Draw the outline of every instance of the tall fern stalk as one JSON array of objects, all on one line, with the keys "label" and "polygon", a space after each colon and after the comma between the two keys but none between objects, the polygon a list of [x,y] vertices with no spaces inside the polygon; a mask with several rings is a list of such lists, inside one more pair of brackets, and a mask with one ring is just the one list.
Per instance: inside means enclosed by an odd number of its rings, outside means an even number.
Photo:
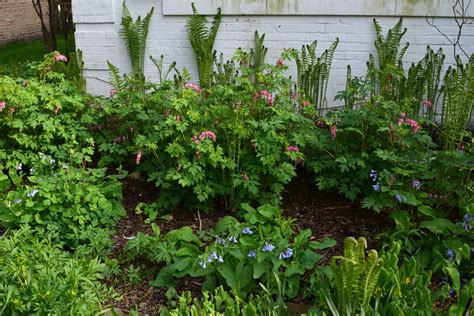
[{"label": "tall fern stalk", "polygon": [[216,55],[213,48],[215,40],[221,21],[221,9],[219,8],[217,13],[212,22],[210,28],[208,28],[208,22],[205,16],[199,14],[193,2],[192,4],[193,14],[187,21],[188,36],[196,58],[200,83],[201,87],[205,88],[210,86],[212,81],[214,63]]},{"label": "tall fern stalk", "polygon": [[145,54],[147,40],[151,18],[155,9],[153,7],[143,20],[140,16],[134,21],[127,7],[125,2],[123,2],[123,9],[120,34],[125,40],[131,63],[132,69],[132,78],[136,80],[139,83],[143,85],[145,80],[144,72]]}]

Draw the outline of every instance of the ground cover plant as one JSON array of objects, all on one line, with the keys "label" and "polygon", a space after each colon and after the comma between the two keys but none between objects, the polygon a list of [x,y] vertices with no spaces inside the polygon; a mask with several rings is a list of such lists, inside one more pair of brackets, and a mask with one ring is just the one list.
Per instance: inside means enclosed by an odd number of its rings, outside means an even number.
[{"label": "ground cover plant", "polygon": [[[303,47],[301,52],[288,48],[274,64],[266,63],[265,35],[255,32],[255,48],[248,52],[238,49],[229,62],[212,50],[220,22],[220,11],[209,29],[195,8],[188,29],[200,70],[200,85],[193,82],[186,70],[180,71],[174,62],[164,74],[163,59],[152,58],[160,73],[161,83],[150,83],[143,76],[146,40],[152,10],[144,19],[132,17],[126,9],[122,25],[133,67],[132,75],[123,76],[118,68],[109,63],[113,87],[108,97],[91,97],[84,93],[79,63],[55,51],[18,77],[0,76],[0,276],[0,311],[7,314],[89,314],[126,312],[132,314],[191,315],[211,314],[220,315],[415,315],[467,315],[472,312],[474,290],[472,256],[474,214],[472,133],[466,130],[474,100],[474,58],[456,61],[456,65],[444,70],[442,50],[427,49],[427,55],[405,72],[402,19],[386,34],[375,20],[377,59],[369,57],[367,76],[353,79],[348,71],[347,89],[336,96],[345,104],[343,110],[325,109],[327,81],[338,40],[320,57],[315,56],[315,44]],[[286,72],[293,59],[299,64],[298,82],[293,82]]]}]

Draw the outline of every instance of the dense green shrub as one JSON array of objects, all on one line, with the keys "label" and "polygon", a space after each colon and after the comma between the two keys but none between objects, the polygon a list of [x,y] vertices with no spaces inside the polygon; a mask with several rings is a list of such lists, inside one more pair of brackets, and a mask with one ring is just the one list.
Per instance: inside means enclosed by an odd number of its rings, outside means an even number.
[{"label": "dense green shrub", "polygon": [[21,170],[22,166],[18,164],[16,172],[9,172],[9,178],[3,175],[2,186],[8,188],[12,178],[14,187],[6,193],[0,193],[0,222],[7,227],[18,227],[22,223],[28,223],[35,229],[42,233],[50,232],[55,240],[64,242],[66,246],[76,249],[83,244],[88,245],[87,250],[97,255],[111,243],[110,234],[119,218],[125,213],[122,203],[121,186],[116,176],[105,176],[106,169],[84,169],[75,167],[67,163],[63,163],[43,154],[37,163],[29,171],[29,177]]},{"label": "dense green shrub", "polygon": [[65,252],[53,242],[48,234],[38,237],[34,236],[28,226],[23,226],[18,230],[0,238],[0,315],[91,315],[99,313],[105,309],[104,303],[114,297],[113,292],[100,283],[105,267],[96,260],[75,258],[70,254]]}]

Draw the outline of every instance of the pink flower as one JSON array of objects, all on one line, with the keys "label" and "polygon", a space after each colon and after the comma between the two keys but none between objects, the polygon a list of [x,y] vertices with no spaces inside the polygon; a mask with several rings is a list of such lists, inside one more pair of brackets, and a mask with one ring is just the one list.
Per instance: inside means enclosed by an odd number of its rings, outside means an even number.
[{"label": "pink flower", "polygon": [[414,134],[418,132],[421,128],[418,123],[418,122],[412,119],[407,119],[406,121],[405,119],[405,124],[407,124],[411,126],[412,126],[413,132]]},{"label": "pink flower", "polygon": [[192,83],[187,83],[183,86],[186,88],[194,90],[196,93],[200,93],[201,91],[200,87],[196,84]]},{"label": "pink flower", "polygon": [[397,122],[398,126],[400,126],[406,121],[404,119],[400,118]]},{"label": "pink flower", "polygon": [[286,148],[286,152],[299,152],[299,148],[296,146],[290,146]]},{"label": "pink flower", "polygon": [[117,90],[115,89],[111,89],[110,92],[110,96],[112,97],[116,95],[117,94]]},{"label": "pink flower", "polygon": [[193,137],[193,141],[196,145],[199,144],[199,140],[197,136],[195,134]]},{"label": "pink flower", "polygon": [[4,101],[0,101],[0,112],[2,112],[6,106],[6,102]]},{"label": "pink flower", "polygon": [[299,94],[297,92],[293,92],[291,95],[291,97],[293,100],[297,100],[299,98]]},{"label": "pink flower", "polygon": [[244,181],[247,182],[249,181],[249,176],[247,174],[243,173],[242,172],[241,176]]},{"label": "pink flower", "polygon": [[331,126],[330,131],[331,136],[334,141],[336,138],[337,131],[337,127],[338,126],[335,125]]},{"label": "pink flower", "polygon": [[319,120],[315,122],[315,125],[321,128],[324,128],[325,127],[325,123],[324,121],[319,119]]},{"label": "pink flower", "polygon": [[276,66],[279,67],[283,67],[284,65],[284,61],[282,59],[278,59],[276,63]]},{"label": "pink flower", "polygon": [[142,152],[141,148],[138,152],[137,156],[136,157],[136,165],[139,165],[142,157]]},{"label": "pink flower", "polygon": [[68,60],[66,56],[59,54],[57,55],[55,55],[54,58],[55,61],[60,61],[67,62]]},{"label": "pink flower", "polygon": [[304,101],[302,105],[304,107],[310,106],[312,104],[308,101]]},{"label": "pink flower", "polygon": [[404,119],[406,117],[406,113],[402,112],[400,115],[400,118]]},{"label": "pink flower", "polygon": [[214,143],[216,140],[217,139],[215,134],[211,131],[204,131],[203,133],[202,131],[199,137],[201,141],[207,138],[212,140]]},{"label": "pink flower", "polygon": [[197,160],[200,160],[201,158],[200,151],[198,151],[200,150],[196,151],[195,155]]},{"label": "pink flower", "polygon": [[428,109],[432,107],[433,105],[431,101],[427,99],[424,99],[422,102],[423,106],[424,106]]},{"label": "pink flower", "polygon": [[262,98],[266,99],[269,105],[272,106],[273,104],[273,98],[272,94],[267,91],[268,90],[263,90],[260,92],[255,94],[254,100],[256,101],[257,99],[262,97]]}]

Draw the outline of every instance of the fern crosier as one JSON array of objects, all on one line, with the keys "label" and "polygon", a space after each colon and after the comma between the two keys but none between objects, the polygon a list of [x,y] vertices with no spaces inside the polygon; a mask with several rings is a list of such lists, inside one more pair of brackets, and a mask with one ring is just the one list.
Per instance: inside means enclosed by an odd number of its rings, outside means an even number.
[{"label": "fern crosier", "polygon": [[188,19],[187,23],[188,37],[191,43],[192,48],[196,58],[200,83],[201,87],[205,88],[210,86],[212,81],[214,60],[215,60],[216,54],[213,49],[216,37],[221,21],[221,10],[219,7],[216,16],[214,16],[210,29],[207,26],[208,22],[205,16],[198,13],[195,7],[194,3],[192,3],[193,15]]}]

